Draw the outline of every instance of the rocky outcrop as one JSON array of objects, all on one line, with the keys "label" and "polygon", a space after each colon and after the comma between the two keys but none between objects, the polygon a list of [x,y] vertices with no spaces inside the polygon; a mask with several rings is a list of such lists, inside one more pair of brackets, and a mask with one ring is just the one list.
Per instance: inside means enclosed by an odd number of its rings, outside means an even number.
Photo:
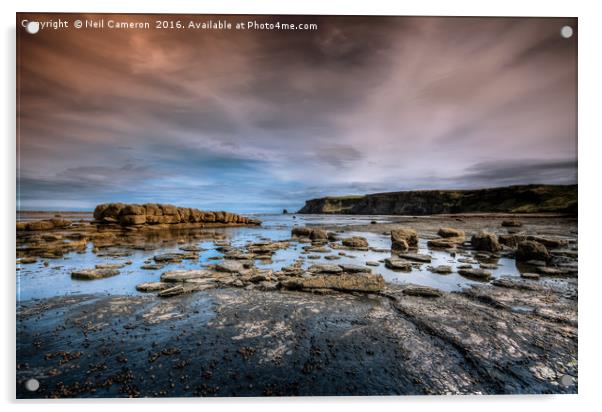
[{"label": "rocky outcrop", "polygon": [[308,200],[298,213],[307,214],[410,215],[421,215],[461,213],[560,213],[577,214],[577,185],[522,185],[496,188],[473,190],[432,190],[379,193],[360,196],[328,197]]},{"label": "rocky outcrop", "polygon": [[97,222],[107,224],[117,224],[124,226],[161,225],[192,224],[213,226],[222,225],[258,225],[262,223],[258,220],[232,213],[221,211],[216,212],[204,211],[195,208],[177,207],[173,205],[165,204],[135,204],[109,203],[96,206],[94,213],[94,218]]}]

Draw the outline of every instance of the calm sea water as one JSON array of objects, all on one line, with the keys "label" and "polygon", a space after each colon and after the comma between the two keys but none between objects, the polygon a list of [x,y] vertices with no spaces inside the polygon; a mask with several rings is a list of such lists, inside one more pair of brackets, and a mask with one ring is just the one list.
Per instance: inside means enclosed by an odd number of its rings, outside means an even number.
[{"label": "calm sea water", "polygon": [[[219,261],[214,259],[221,256],[212,241],[191,241],[185,245],[196,245],[207,250],[199,253],[199,259],[165,265],[161,270],[144,270],[139,268],[156,254],[181,251],[176,238],[173,242],[162,244],[154,250],[131,250],[131,255],[123,257],[101,257],[92,252],[93,246],[90,242],[85,253],[71,253],[57,259],[47,259],[48,266],[43,266],[44,259],[32,264],[22,264],[17,272],[17,297],[18,301],[81,293],[126,295],[139,294],[134,287],[139,283],[159,280],[161,274],[167,270],[200,268],[207,264]],[[390,222],[391,216],[372,216],[290,215],[257,215],[263,222],[262,227],[246,227],[211,229],[226,235],[233,246],[243,246],[250,241],[256,242],[268,238],[274,240],[285,240],[290,238],[291,228],[295,225],[316,225],[320,224],[339,225],[367,224],[374,220],[380,223]],[[450,265],[455,272],[446,275],[431,273],[425,263],[409,272],[399,272],[386,269],[382,261],[378,267],[371,267],[373,272],[382,274],[386,281],[392,283],[411,283],[435,287],[445,291],[453,291],[477,282],[463,277],[456,273],[459,255],[454,258],[448,252],[428,250],[425,240],[421,240],[418,252],[432,256],[431,266]],[[346,255],[337,260],[326,260],[325,255],[337,255],[341,250],[334,249],[329,253],[310,253],[321,257],[317,259],[305,259],[305,267],[318,263],[337,264],[346,263],[364,265],[366,261],[379,261],[391,256],[389,252],[343,250]],[[96,264],[109,263],[121,263],[127,261],[133,262],[120,270],[120,274],[109,278],[90,281],[75,280],[71,278],[71,271],[84,268],[93,268]],[[256,262],[257,267],[277,270],[289,265],[298,258],[304,245],[293,241],[290,248],[276,251],[271,263]],[[390,249],[390,239],[388,235],[362,232],[346,232],[345,236],[365,236],[372,247]],[[514,260],[502,258],[496,261],[498,268],[491,271],[494,278],[504,275],[519,276]]]}]

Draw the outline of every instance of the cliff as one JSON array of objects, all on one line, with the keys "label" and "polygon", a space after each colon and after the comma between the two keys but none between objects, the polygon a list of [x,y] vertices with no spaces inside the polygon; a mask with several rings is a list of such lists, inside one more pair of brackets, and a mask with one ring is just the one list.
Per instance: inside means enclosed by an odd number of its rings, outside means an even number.
[{"label": "cliff", "polygon": [[523,185],[494,188],[471,190],[428,190],[379,193],[360,196],[326,197],[306,201],[305,206],[297,212],[303,214],[331,214],[420,215],[466,213],[560,213],[577,214],[578,195],[577,185]]}]

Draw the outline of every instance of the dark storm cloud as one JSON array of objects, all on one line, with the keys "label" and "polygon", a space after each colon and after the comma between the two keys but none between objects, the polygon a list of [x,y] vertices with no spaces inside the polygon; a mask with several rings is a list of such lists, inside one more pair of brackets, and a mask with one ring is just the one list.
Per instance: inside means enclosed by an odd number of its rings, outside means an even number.
[{"label": "dark storm cloud", "polygon": [[[226,16],[231,21],[261,20],[319,24],[317,31],[277,31],[99,30],[43,31],[34,36],[18,32],[19,154],[21,207],[29,208],[90,208],[99,201],[163,201],[200,207],[253,211],[293,209],[309,197],[426,188],[478,187],[520,183],[576,183],[576,38],[563,39],[558,32],[565,23],[577,28],[575,19],[559,19],[278,16]],[[152,21],[153,17],[130,15],[127,20]],[[46,20],[54,16],[24,15],[19,18]],[[74,15],[70,19],[100,18]],[[172,16],[187,22],[188,16]]]},{"label": "dark storm cloud", "polygon": [[460,177],[461,180],[482,184],[501,185],[538,182],[544,181],[548,183],[565,184],[572,184],[576,183],[577,177],[577,163],[576,159],[566,159],[545,161],[525,159],[527,160],[511,160],[484,162],[473,165],[467,169],[465,174]]}]

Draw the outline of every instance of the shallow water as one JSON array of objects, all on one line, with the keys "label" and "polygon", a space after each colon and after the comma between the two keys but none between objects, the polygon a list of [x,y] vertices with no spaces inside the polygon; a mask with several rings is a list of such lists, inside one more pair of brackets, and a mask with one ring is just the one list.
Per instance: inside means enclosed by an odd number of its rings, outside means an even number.
[{"label": "shallow water", "polygon": [[[85,253],[70,253],[59,259],[46,259],[48,266],[44,266],[42,258],[37,263],[19,265],[21,270],[17,271],[17,300],[22,301],[79,293],[94,294],[141,294],[134,288],[139,283],[159,280],[161,274],[167,270],[200,268],[207,264],[220,261],[211,259],[220,256],[213,241],[195,240],[180,245],[175,238],[171,243],[154,243],[154,250],[127,250],[132,254],[122,257],[102,257],[92,252],[93,245],[89,243]],[[258,215],[263,222],[262,227],[243,227],[216,229],[210,231],[224,234],[234,247],[242,247],[248,242],[256,242],[268,239],[276,241],[290,239],[291,227],[295,225],[352,225],[367,224],[373,221],[384,223],[391,221],[388,216],[325,216],[321,215],[299,216],[300,215]],[[454,291],[478,282],[463,277],[457,273],[458,258],[467,257],[459,254],[454,258],[447,251],[429,250],[426,246],[426,240],[420,240],[418,253],[431,255],[432,262],[415,267],[409,272],[394,271],[386,268],[382,262],[376,267],[370,267],[374,273],[380,273],[389,283],[411,283],[435,287],[445,291]],[[380,261],[391,256],[389,252],[382,252],[332,249],[329,253],[310,253],[310,255],[320,255],[319,259],[307,259],[308,254],[302,254],[305,243],[291,242],[291,248],[276,251],[270,263],[256,261],[257,267],[278,270],[293,263],[300,255],[305,257],[304,268],[320,263],[331,264],[349,263],[363,266],[368,261]],[[139,268],[158,254],[180,251],[183,245],[196,245],[207,250],[199,252],[199,259],[167,264],[160,270],[145,270]],[[89,281],[71,279],[71,272],[78,269],[92,268],[97,264],[122,262],[132,262],[120,270],[120,274],[109,278]],[[364,236],[372,247],[390,249],[390,239],[388,235],[363,232],[346,232],[340,236]],[[491,270],[493,277],[520,275],[513,259],[500,258],[486,263],[496,263],[499,268]],[[426,268],[430,265],[451,265],[454,272],[450,274],[434,274]],[[329,255],[338,255],[340,251],[346,255],[336,260],[324,259]],[[476,269],[479,264],[472,264]]]}]

